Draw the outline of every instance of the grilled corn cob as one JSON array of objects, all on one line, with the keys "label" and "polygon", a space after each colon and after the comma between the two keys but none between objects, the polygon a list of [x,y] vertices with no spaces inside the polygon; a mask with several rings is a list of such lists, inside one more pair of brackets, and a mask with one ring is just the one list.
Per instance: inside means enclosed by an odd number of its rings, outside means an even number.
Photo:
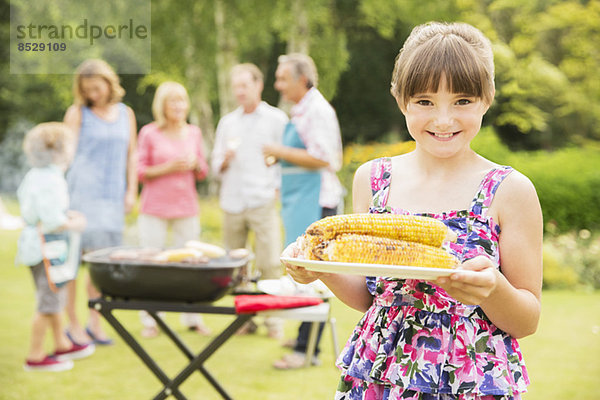
[{"label": "grilled corn cob", "polygon": [[357,234],[344,234],[338,236],[333,240],[322,243],[312,250],[314,255],[320,259],[326,261],[348,262],[427,267],[436,268],[453,268],[457,263],[457,259],[442,248],[415,242]]},{"label": "grilled corn cob", "polygon": [[298,247],[304,259],[313,260],[319,260],[319,258],[315,255],[314,250],[324,242],[320,236],[316,236],[305,234],[297,238],[296,244]]},{"label": "grilled corn cob", "polygon": [[341,234],[354,233],[421,243],[436,247],[440,246],[446,240],[454,240],[455,236],[442,222],[430,217],[390,214],[349,214],[327,217],[313,223],[306,230],[307,234],[320,237],[324,240],[330,240]]},{"label": "grilled corn cob", "polygon": [[165,250],[156,255],[154,259],[155,261],[164,262],[180,262],[185,260],[194,259],[199,259],[203,257],[203,253],[199,250],[190,248],[178,248],[176,249],[171,249]]},{"label": "grilled corn cob", "polygon": [[205,256],[211,258],[217,258],[222,257],[226,255],[225,249],[215,245],[203,242],[196,240],[190,240],[185,243],[185,247],[198,250]]}]

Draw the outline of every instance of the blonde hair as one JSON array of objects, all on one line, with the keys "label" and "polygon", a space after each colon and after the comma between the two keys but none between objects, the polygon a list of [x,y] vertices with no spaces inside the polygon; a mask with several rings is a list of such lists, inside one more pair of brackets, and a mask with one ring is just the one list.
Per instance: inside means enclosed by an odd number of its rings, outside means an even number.
[{"label": "blonde hair", "polygon": [[441,78],[445,77],[449,90],[454,93],[462,93],[481,98],[487,105],[491,105],[495,92],[493,55],[490,41],[476,28],[466,23],[447,23],[431,22],[414,28],[398,55],[396,60],[391,83],[391,92],[402,109],[407,106],[410,97],[417,93],[432,91],[437,91]]},{"label": "blonde hair", "polygon": [[23,143],[23,150],[27,158],[29,164],[33,167],[38,168],[45,167],[52,164],[57,165],[66,165],[70,160],[74,144],[74,138],[72,130],[66,124],[58,122],[48,122],[39,124],[29,131],[25,136]]},{"label": "blonde hair", "polygon": [[230,74],[232,77],[237,74],[243,72],[249,72],[251,75],[254,81],[259,82],[263,82],[264,78],[263,74],[259,68],[255,64],[249,63],[243,63],[234,66],[231,70]]},{"label": "blonde hair", "polygon": [[91,106],[92,104],[86,99],[82,89],[82,79],[98,77],[104,79],[108,84],[110,88],[110,92],[109,103],[116,103],[120,101],[126,93],[122,86],[121,87],[119,78],[110,65],[104,61],[99,59],[87,59],[77,69],[75,75],[73,89],[75,104],[80,105]]},{"label": "blonde hair", "polygon": [[301,77],[307,77],[307,88],[317,87],[318,83],[318,75],[316,66],[313,60],[310,56],[300,53],[292,53],[279,56],[278,61],[279,64],[291,64],[292,68],[292,75],[296,81]]},{"label": "blonde hair", "polygon": [[185,100],[188,105],[188,113],[190,102],[187,91],[184,86],[179,83],[171,81],[167,81],[159,85],[155,93],[152,105],[152,111],[155,121],[159,127],[164,127],[166,124],[166,119],[164,111],[166,99],[169,97],[175,96]]}]

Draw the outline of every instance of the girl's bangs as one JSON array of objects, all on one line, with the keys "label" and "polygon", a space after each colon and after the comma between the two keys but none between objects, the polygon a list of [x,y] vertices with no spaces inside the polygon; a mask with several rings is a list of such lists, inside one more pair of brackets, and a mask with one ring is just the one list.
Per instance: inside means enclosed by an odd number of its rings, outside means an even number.
[{"label": "girl's bangs", "polygon": [[449,92],[484,98],[484,92],[488,85],[486,72],[484,66],[477,62],[478,58],[474,56],[473,50],[446,36],[440,40],[432,41],[418,49],[409,62],[413,64],[406,69],[407,73],[403,92],[405,100],[418,93],[433,93],[438,91],[442,76],[445,76]]}]

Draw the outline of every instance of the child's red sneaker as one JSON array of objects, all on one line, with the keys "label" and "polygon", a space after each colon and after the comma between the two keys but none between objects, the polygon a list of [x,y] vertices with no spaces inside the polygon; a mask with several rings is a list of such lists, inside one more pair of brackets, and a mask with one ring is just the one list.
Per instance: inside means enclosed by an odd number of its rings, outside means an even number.
[{"label": "child's red sneaker", "polygon": [[89,356],[94,353],[95,349],[95,345],[91,343],[85,344],[77,344],[73,343],[70,349],[61,351],[56,351],[53,355],[56,359],[60,361],[81,359]]},{"label": "child's red sneaker", "polygon": [[63,360],[61,361],[52,356],[46,356],[43,360],[39,361],[34,361],[26,360],[24,367],[24,371],[51,371],[55,372],[69,370],[73,368],[73,362],[70,360]]}]

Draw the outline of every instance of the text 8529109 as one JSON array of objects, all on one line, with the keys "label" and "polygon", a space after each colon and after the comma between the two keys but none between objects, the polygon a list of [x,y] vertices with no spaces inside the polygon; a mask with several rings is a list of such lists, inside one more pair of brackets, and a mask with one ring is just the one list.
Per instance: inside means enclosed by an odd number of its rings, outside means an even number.
[{"label": "text 8529109", "polygon": [[59,52],[66,51],[67,47],[66,43],[62,42],[45,42],[47,43],[41,42],[18,42],[17,47],[18,51],[33,52]]}]

